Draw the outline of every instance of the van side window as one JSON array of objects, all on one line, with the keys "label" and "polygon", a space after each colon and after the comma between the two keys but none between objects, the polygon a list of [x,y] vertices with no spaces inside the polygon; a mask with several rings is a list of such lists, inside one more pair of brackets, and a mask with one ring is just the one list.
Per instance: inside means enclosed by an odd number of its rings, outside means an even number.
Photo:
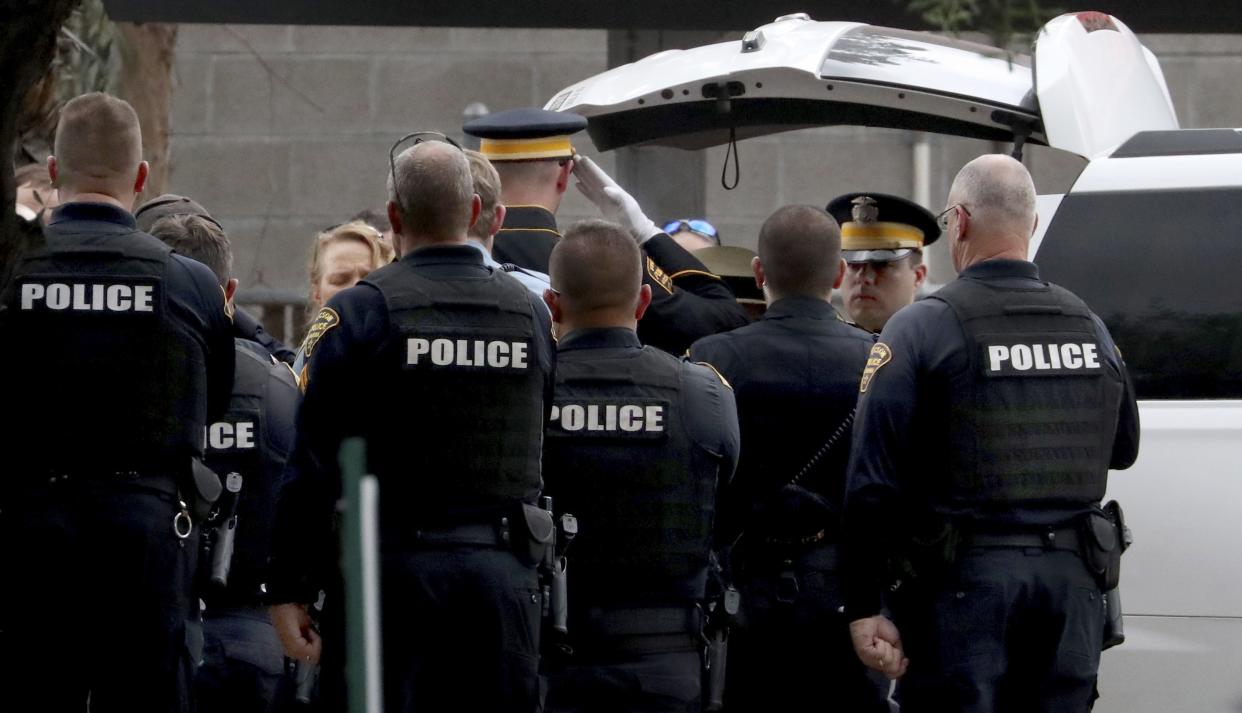
[{"label": "van side window", "polygon": [[1084,193],[1065,196],[1035,257],[1044,278],[1076,293],[1104,320],[1125,357],[1140,399],[1242,399],[1242,188]]}]

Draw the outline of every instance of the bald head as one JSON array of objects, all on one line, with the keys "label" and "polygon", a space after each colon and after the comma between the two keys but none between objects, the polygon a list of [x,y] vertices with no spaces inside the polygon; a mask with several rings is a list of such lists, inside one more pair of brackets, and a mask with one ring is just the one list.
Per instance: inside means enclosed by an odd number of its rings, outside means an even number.
[{"label": "bald head", "polygon": [[1009,156],[998,154],[989,154],[977,158],[966,164],[957,175],[950,190],[949,206],[960,205],[970,212],[964,221],[957,219],[957,227],[950,228],[950,247],[956,267],[960,270],[978,261],[1000,257],[1026,260],[1027,248],[1036,223],[1036,191],[1031,177],[1024,165]]},{"label": "bald head", "polygon": [[49,163],[65,200],[72,200],[75,195],[85,193],[109,196],[130,207],[146,173],[142,160],[141,130],[136,112],[127,102],[103,93],[96,92],[79,96],[67,102],[61,111],[55,137],[53,158]]},{"label": "bald head", "polygon": [[390,220],[394,231],[412,243],[406,250],[425,244],[464,242],[467,230],[478,214],[469,163],[461,150],[445,142],[427,141],[408,148],[395,158],[393,171],[387,179],[390,202]]},{"label": "bald head", "polygon": [[791,205],[780,208],[767,219],[761,228],[758,243],[758,253],[763,275],[762,280],[772,298],[806,296],[827,299],[836,285],[841,271],[840,246],[841,242],[839,225],[834,218],[821,208],[807,205]]},{"label": "bald head", "polygon": [[600,220],[587,220],[572,225],[552,251],[549,270],[552,290],[556,293],[556,305],[551,305],[554,317],[570,331],[576,327],[611,326],[635,326],[637,317],[635,313],[650,290],[642,285],[641,252],[626,230],[615,224]]}]

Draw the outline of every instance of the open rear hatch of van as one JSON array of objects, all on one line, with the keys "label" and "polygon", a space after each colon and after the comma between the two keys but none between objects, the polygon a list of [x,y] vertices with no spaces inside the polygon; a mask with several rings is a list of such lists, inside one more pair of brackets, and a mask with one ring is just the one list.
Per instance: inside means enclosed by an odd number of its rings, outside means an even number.
[{"label": "open rear hatch of van", "polygon": [[843,22],[814,22],[802,14],[783,17],[746,34],[742,40],[663,52],[588,78],[557,93],[545,107],[587,116],[592,139],[600,150],[650,144],[696,149],[794,129],[841,124],[911,129],[992,140],[1048,144],[1089,157],[1120,143],[1137,131],[1178,128],[1157,61],[1122,23],[1098,12],[1058,17],[1041,30],[1036,59],[979,44],[932,34]]}]

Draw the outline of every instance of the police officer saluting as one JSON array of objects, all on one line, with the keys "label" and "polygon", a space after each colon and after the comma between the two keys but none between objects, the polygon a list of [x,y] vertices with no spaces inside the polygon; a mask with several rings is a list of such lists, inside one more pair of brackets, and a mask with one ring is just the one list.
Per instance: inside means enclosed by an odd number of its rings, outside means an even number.
[{"label": "police officer saluting", "polygon": [[501,202],[506,208],[503,224],[495,235],[492,253],[496,261],[547,274],[552,249],[560,237],[555,215],[567,189],[574,166],[575,152],[571,142],[572,135],[587,127],[587,120],[581,116],[532,108],[516,108],[495,113],[469,121],[463,127],[463,132],[480,139],[479,152],[493,164],[501,179]]},{"label": "police officer saluting", "polygon": [[848,266],[840,288],[846,316],[857,325],[877,334],[897,311],[913,302],[926,277],[927,267],[923,261],[923,249],[939,239],[941,232],[932,213],[918,204],[901,197],[876,193],[851,193],[832,199],[826,209],[841,225],[842,255]]},{"label": "police officer saluting", "polygon": [[0,687],[0,709],[62,711],[99,711],[180,711],[189,707],[185,623],[192,613],[191,585],[198,543],[193,457],[201,456],[204,428],[224,413],[232,381],[234,349],[223,293],[211,270],[136,229],[130,210],[147,177],[137,116],[127,102],[96,92],[69,101],[62,110],[49,171],[64,201],[45,228],[46,244],[19,264],[0,311],[1,368],[8,378],[0,447],[6,458],[0,538],[6,584],[2,607],[4,687]]},{"label": "police officer saluting", "polygon": [[[954,180],[943,221],[959,278],[930,297],[894,315],[871,352],[860,386],[861,398],[851,459],[846,510],[846,609],[857,654],[865,664],[901,679],[897,692],[904,711],[1085,711],[1090,708],[1103,637],[1105,611],[1090,549],[1098,545],[1095,526],[1109,470],[1130,467],[1138,453],[1138,413],[1122,359],[1101,321],[1073,294],[1039,279],[1037,268],[1025,259],[1036,222],[1034,188],[1026,168],[1009,157],[990,154],[968,163]],[[900,561],[891,605],[896,624],[879,615],[884,560]]]},{"label": "police officer saluting", "polygon": [[751,270],[770,306],[761,320],[733,331],[701,339],[690,348],[690,359],[710,361],[732,383],[737,399],[743,447],[736,477],[726,490],[718,535],[731,549],[732,574],[742,595],[739,621],[730,637],[726,704],[730,711],[807,710],[887,713],[887,686],[877,686],[853,654],[847,623],[838,611],[841,604],[838,548],[845,475],[857,387],[873,340],[870,334],[841,320],[828,300],[845,273],[837,222],[819,207],[794,205],[778,209],[762,226]]},{"label": "police officer saluting", "polygon": [[306,344],[310,373],[291,465],[293,473],[281,496],[270,586],[274,622],[291,659],[315,659],[321,646],[304,608],[326,584],[333,559],[332,514],[340,489],[337,455],[344,437],[365,436],[370,471],[379,478],[384,694],[387,710],[534,711],[538,704],[538,654],[540,605],[531,537],[523,528],[539,494],[542,437],[552,390],[553,356],[548,312],[524,286],[504,272],[485,266],[481,252],[466,244],[468,227],[477,219],[480,203],[473,191],[469,165],[460,148],[420,133],[420,141],[393,158],[388,211],[402,258],[332,298],[316,319]]},{"label": "police officer saluting", "polygon": [[[273,709],[284,663],[280,642],[268,616],[264,600],[265,580],[276,498],[285,461],[292,447],[295,417],[300,395],[290,367],[274,358],[260,343],[235,337],[236,367],[228,411],[223,418],[208,426],[205,463],[224,480],[224,491],[204,531],[210,545],[207,562],[200,562],[200,595],[203,601],[204,659],[195,677],[195,699],[199,713],[229,711],[262,713]],[[182,254],[210,267],[231,302],[238,284],[232,273],[231,243],[218,224],[201,215],[173,214],[156,221],[149,231]]]},{"label": "police officer saluting", "polygon": [[583,526],[569,554],[569,629],[573,650],[571,659],[552,661],[547,707],[551,711],[700,711],[703,616],[718,485],[730,479],[738,457],[738,435],[733,395],[715,371],[640,344],[634,328],[652,298],[649,286],[643,284],[639,249],[621,227],[601,221],[588,221],[575,225],[552,252],[552,287],[545,297],[560,331],[555,399],[544,452],[546,488],[557,510],[577,515]]}]

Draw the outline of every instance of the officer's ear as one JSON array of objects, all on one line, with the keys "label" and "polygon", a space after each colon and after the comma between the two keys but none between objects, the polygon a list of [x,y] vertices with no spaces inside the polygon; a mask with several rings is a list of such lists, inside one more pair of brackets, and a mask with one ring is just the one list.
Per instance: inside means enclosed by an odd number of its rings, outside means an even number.
[{"label": "officer's ear", "polygon": [[481,197],[476,193],[472,196],[471,209],[471,217],[467,229],[471,228],[476,224],[481,213]]},{"label": "officer's ear", "polygon": [[226,303],[231,303],[233,299],[239,284],[238,278],[230,278],[224,286],[225,297]]},{"label": "officer's ear", "polygon": [[640,288],[635,314],[635,319],[640,321],[643,316],[650,305],[652,297],[652,293],[650,285],[642,284]]},{"label": "officer's ear", "polygon": [[575,163],[571,158],[559,166],[557,177],[556,186],[558,194],[562,194],[566,192],[569,183],[569,179],[572,174]]},{"label": "officer's ear", "polygon": [[59,187],[58,183],[59,179],[58,165],[55,155],[49,155],[47,159],[47,165],[49,177],[54,187]]},{"label": "officer's ear", "polygon": [[842,283],[848,267],[847,263],[842,257],[839,261],[838,270],[832,288],[834,289],[839,289]]},{"label": "officer's ear", "polygon": [[393,236],[394,247],[396,246],[397,240],[397,236],[403,233],[402,219],[398,207],[394,201],[388,201],[386,205],[386,210]]},{"label": "officer's ear", "polygon": [[147,161],[141,161],[138,167],[137,173],[133,187],[135,195],[140,194],[143,192],[149,173],[149,165]]},{"label": "officer's ear", "polygon": [[751,264],[752,270],[757,288],[761,290],[763,289],[766,281],[762,264],[760,259],[757,255],[752,258]]},{"label": "officer's ear", "polygon": [[494,218],[489,237],[494,236],[502,227],[507,211],[506,207],[502,204],[498,203],[494,209]]},{"label": "officer's ear", "polygon": [[559,302],[560,294],[553,289],[549,288],[544,291],[543,296],[544,302],[548,307],[553,322],[559,324],[562,320],[562,311]]},{"label": "officer's ear", "polygon": [[927,267],[925,263],[921,263],[913,267],[914,277],[914,287],[916,291],[922,286],[926,278],[927,272]]}]

